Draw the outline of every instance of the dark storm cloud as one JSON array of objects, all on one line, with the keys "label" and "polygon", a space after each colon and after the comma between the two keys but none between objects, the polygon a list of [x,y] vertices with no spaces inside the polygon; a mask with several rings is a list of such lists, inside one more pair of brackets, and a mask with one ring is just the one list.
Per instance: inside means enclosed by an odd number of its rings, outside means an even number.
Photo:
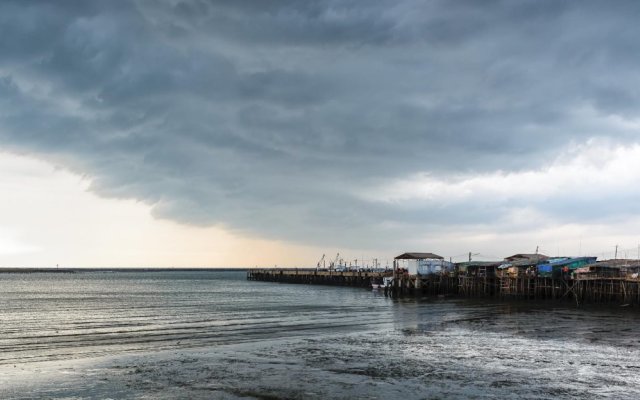
[{"label": "dark storm cloud", "polygon": [[[632,120],[639,117],[640,88],[639,3],[532,1],[509,2],[423,1],[215,1],[65,2],[5,1],[0,6],[0,140],[7,150],[37,154],[92,178],[94,191],[105,196],[139,199],[153,205],[155,215],[197,225],[219,224],[242,232],[314,243],[330,242],[357,245],[388,240],[392,232],[445,223],[489,223],[513,206],[488,200],[438,208],[426,203],[409,208],[374,200],[380,183],[427,171],[446,180],[451,174],[536,169],[563,152],[570,144],[583,143],[594,137],[606,137],[612,144],[637,141],[638,130],[609,123],[610,117]],[[565,203],[536,205],[562,217]]]}]

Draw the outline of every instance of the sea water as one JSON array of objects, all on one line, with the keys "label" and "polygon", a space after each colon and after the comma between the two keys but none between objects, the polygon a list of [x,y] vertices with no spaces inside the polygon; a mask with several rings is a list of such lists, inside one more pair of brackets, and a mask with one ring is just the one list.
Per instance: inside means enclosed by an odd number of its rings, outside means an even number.
[{"label": "sea water", "polygon": [[43,398],[76,399],[87,398],[142,399],[173,398],[269,399],[276,398],[307,399],[344,398],[379,399],[482,398],[640,398],[640,311],[626,307],[577,307],[569,303],[524,303],[438,298],[391,299],[378,292],[357,288],[283,284],[247,281],[243,272],[189,271],[148,272],[82,272],[71,274],[0,274],[0,398]]}]

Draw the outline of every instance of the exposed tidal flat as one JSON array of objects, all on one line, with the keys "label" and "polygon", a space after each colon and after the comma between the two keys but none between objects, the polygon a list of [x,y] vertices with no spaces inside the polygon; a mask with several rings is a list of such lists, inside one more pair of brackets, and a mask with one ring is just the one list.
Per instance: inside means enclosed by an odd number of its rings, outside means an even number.
[{"label": "exposed tidal flat", "polygon": [[129,398],[314,399],[337,398],[387,399],[472,398],[640,398],[640,313],[636,308],[604,307],[579,308],[570,304],[528,303],[429,298],[391,299],[369,290],[341,287],[293,285],[246,281],[244,272],[185,271],[101,272],[66,274],[3,274],[0,278],[0,398]]}]

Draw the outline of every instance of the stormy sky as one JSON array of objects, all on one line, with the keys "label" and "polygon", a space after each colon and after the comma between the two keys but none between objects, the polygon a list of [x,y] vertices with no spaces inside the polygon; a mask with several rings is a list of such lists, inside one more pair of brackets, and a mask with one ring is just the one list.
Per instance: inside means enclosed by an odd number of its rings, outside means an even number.
[{"label": "stormy sky", "polygon": [[431,251],[451,256],[471,250],[506,256],[509,251],[532,251],[540,244],[549,253],[610,250],[617,243],[634,248],[640,240],[637,229],[640,187],[640,3],[631,1],[268,1],[153,1],[1,1],[0,6],[0,145],[3,152],[32,157],[81,176],[89,182],[87,190],[101,198],[133,200],[150,207],[154,218],[188,226],[218,227],[239,236],[333,249],[377,249],[382,252]]}]

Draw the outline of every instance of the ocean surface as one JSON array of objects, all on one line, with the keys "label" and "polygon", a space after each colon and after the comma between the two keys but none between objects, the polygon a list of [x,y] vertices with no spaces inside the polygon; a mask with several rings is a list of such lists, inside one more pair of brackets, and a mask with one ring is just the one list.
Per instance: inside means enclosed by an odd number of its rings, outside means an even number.
[{"label": "ocean surface", "polygon": [[281,284],[246,281],[244,272],[172,271],[168,272],[86,272],[71,274],[0,274],[0,399],[52,398],[57,399],[109,398],[114,399],[325,399],[566,398],[595,399],[640,399],[640,310],[616,306],[579,308],[569,303],[522,303],[434,298],[395,300],[365,289]]}]

